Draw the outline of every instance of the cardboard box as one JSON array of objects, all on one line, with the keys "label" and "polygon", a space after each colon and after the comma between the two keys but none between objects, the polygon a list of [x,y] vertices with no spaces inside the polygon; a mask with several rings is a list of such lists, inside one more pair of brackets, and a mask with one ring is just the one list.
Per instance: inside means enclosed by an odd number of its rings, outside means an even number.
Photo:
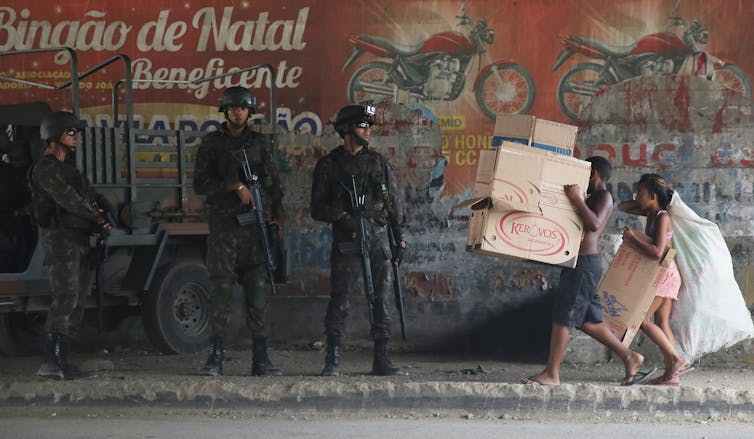
[{"label": "cardboard box", "polygon": [[[611,264],[603,276],[597,291],[601,301],[606,324],[625,346],[629,346],[640,329],[641,324],[655,296],[658,287],[665,276],[676,253],[674,249],[669,248],[663,258],[659,261],[649,258],[627,243],[623,243],[619,248]],[[642,239],[649,240],[649,236],[636,232]]]},{"label": "cardboard box", "polygon": [[467,250],[477,253],[531,260],[556,265],[571,267],[575,266],[583,232],[582,222],[566,197],[563,186],[567,184],[577,184],[586,192],[592,164],[585,161],[504,141],[496,150],[482,150],[476,178],[474,198],[459,203],[456,207],[472,207],[467,244]]},{"label": "cardboard box", "polygon": [[578,127],[537,118],[531,115],[508,114],[510,115],[499,114],[497,117],[492,142],[494,148],[505,142],[518,143],[540,149],[565,155],[572,156],[575,144]]},{"label": "cardboard box", "polygon": [[531,146],[537,148],[565,155],[572,156],[578,128],[574,126],[550,121],[541,119],[536,119],[533,132]]}]

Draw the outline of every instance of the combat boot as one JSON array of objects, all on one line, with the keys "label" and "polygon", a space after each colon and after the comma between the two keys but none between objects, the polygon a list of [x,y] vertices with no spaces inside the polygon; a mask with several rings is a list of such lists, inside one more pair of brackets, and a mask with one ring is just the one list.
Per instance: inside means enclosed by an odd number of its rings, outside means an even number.
[{"label": "combat boot", "polygon": [[205,376],[219,376],[223,375],[223,367],[224,351],[223,338],[219,336],[210,336],[209,341],[208,358],[204,366],[200,371],[199,374]]},{"label": "combat boot", "polygon": [[67,336],[59,333],[52,333],[47,336],[45,348],[45,361],[38,371],[39,376],[68,380],[84,378],[88,378],[96,376],[96,371],[83,371],[69,362],[70,344]]},{"label": "combat boot", "polygon": [[58,379],[63,379],[64,375],[63,371],[58,364],[56,352],[56,333],[49,333],[45,339],[44,354],[44,358],[43,363],[37,371],[37,375],[42,377]]},{"label": "combat boot", "polygon": [[277,376],[282,375],[282,371],[280,369],[273,366],[269,359],[267,349],[267,337],[253,337],[253,348],[252,367],[251,372],[252,376]]},{"label": "combat boot", "polygon": [[325,364],[321,374],[323,376],[340,376],[340,369],[341,351],[340,338],[336,336],[327,335],[327,342]]},{"label": "combat boot", "polygon": [[389,344],[388,340],[376,340],[375,342],[374,357],[372,371],[373,374],[382,376],[403,375],[408,375],[408,373],[402,370],[391,362],[389,355]]}]

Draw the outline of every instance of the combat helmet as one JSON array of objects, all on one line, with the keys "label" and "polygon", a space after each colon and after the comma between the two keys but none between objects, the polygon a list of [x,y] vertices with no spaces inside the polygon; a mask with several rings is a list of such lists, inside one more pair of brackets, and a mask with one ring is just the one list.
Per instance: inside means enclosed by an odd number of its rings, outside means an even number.
[{"label": "combat helmet", "polygon": [[42,120],[40,127],[40,137],[43,142],[48,142],[52,140],[58,141],[64,132],[65,130],[73,128],[79,130],[83,129],[85,125],[77,116],[70,112],[64,111],[58,111],[47,114]]},{"label": "combat helmet", "polygon": [[342,135],[353,125],[359,123],[369,124],[366,126],[372,126],[374,122],[375,107],[371,105],[363,105],[357,104],[355,105],[348,105],[340,109],[336,116],[334,127],[336,131]]},{"label": "combat helmet", "polygon": [[225,90],[221,96],[218,108],[218,112],[226,112],[231,107],[248,108],[252,114],[255,108],[256,100],[249,90],[240,86],[234,86]]}]

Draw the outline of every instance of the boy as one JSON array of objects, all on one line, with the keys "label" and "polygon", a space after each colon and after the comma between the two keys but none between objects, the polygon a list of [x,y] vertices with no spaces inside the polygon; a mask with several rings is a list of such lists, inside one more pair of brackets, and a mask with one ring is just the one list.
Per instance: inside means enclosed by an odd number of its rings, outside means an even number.
[{"label": "boy", "polygon": [[570,332],[570,327],[575,326],[616,353],[624,363],[626,376],[620,384],[626,386],[639,383],[657,369],[646,372],[638,371],[644,360],[643,355],[626,348],[604,323],[600,301],[596,290],[602,274],[602,269],[599,252],[599,240],[605,228],[613,207],[612,197],[605,187],[611,175],[611,166],[605,158],[595,156],[587,159],[592,165],[586,201],[581,198],[581,189],[576,185],[566,185],[564,189],[566,195],[576,210],[584,225],[585,234],[581,243],[576,267],[562,269],[558,291],[555,297],[549,356],[545,369],[541,373],[523,378],[522,383],[527,384],[552,385],[560,383],[559,373]]}]

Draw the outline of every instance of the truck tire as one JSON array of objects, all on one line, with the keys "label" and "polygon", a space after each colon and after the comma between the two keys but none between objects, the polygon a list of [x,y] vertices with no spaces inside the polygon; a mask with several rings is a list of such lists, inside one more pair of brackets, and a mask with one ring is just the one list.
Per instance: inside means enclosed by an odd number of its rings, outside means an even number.
[{"label": "truck tire", "polygon": [[150,288],[144,295],[142,303],[142,317],[146,334],[154,346],[164,354],[192,353],[206,348],[208,341],[207,329],[208,325],[209,293],[211,286],[208,272],[203,263],[196,261],[183,261],[163,267],[158,270]]}]

